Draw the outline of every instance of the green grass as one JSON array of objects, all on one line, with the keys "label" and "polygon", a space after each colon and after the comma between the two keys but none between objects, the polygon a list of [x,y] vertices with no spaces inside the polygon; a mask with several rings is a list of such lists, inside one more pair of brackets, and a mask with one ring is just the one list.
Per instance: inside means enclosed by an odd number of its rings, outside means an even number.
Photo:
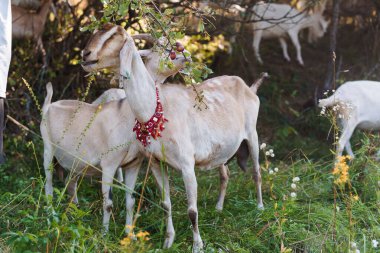
[{"label": "green grass", "polygon": [[[280,252],[283,243],[283,252],[349,252],[349,241],[355,241],[362,252],[379,252],[371,247],[371,239],[380,239],[380,194],[378,182],[380,178],[379,164],[373,158],[377,138],[361,134],[361,147],[357,152],[357,159],[350,164],[350,174],[352,189],[345,188],[337,194],[335,212],[334,206],[333,177],[331,173],[333,164],[331,154],[321,159],[310,160],[300,151],[294,152],[282,159],[275,158],[271,160],[270,168],[279,167],[279,172],[270,176],[267,170],[262,170],[265,211],[261,211],[256,208],[256,193],[250,172],[244,173],[238,169],[234,161],[230,166],[231,174],[223,213],[215,210],[219,188],[219,180],[218,171],[197,171],[199,194],[198,198],[199,218],[199,227],[205,246],[205,252]],[[134,242],[132,248],[121,248],[119,243],[124,237],[123,231],[125,219],[124,191],[115,187],[114,200],[113,219],[108,236],[103,236],[101,232],[102,204],[99,184],[85,179],[79,189],[80,207],[68,204],[68,197],[60,192],[65,187],[62,183],[55,181],[55,198],[52,207],[47,204],[43,189],[44,177],[40,159],[42,153],[40,141],[36,139],[27,142],[20,138],[14,138],[8,145],[8,157],[12,157],[7,165],[1,167],[0,192],[0,252],[41,252],[155,252],[162,247],[165,230],[165,213],[159,206],[160,196],[152,178],[149,178],[145,191],[145,197],[150,201],[144,201],[135,229],[150,232],[149,242]],[[162,252],[191,252],[192,238],[190,223],[187,217],[186,197],[182,180],[179,173],[171,171],[170,175],[174,225],[176,232],[176,238],[173,247]],[[296,176],[301,178],[297,188],[297,199],[290,198],[292,178]],[[359,201],[350,201],[349,193],[358,194]],[[136,191],[141,192],[143,176],[142,172]],[[269,193],[272,184],[273,196]],[[31,143],[36,143],[37,151]],[[350,213],[352,221],[350,226]]]}]

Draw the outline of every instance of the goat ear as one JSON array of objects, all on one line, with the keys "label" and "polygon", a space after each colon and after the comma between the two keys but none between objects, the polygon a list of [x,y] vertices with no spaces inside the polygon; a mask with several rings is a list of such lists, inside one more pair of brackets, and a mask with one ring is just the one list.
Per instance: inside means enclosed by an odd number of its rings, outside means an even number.
[{"label": "goat ear", "polygon": [[141,57],[147,57],[150,53],[151,55],[151,50],[150,49],[146,49],[144,50],[138,50],[139,53]]},{"label": "goat ear", "polygon": [[315,11],[313,12],[318,13],[322,15],[326,8],[327,0],[321,0],[320,2],[316,4]]}]

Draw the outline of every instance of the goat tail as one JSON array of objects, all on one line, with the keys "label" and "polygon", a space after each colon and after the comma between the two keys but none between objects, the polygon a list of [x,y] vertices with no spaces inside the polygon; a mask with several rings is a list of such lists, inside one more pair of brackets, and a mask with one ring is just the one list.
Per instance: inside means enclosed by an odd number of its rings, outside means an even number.
[{"label": "goat tail", "polygon": [[331,107],[338,103],[338,100],[336,95],[333,95],[325,99],[320,99],[318,103],[318,107],[322,108],[323,107]]},{"label": "goat tail", "polygon": [[51,82],[48,82],[46,86],[47,94],[45,98],[45,99],[42,109],[43,114],[45,114],[47,112],[48,108],[51,103],[51,101],[53,93],[53,88]]},{"label": "goat tail", "polygon": [[258,79],[252,84],[250,88],[251,88],[251,90],[255,93],[257,93],[257,91],[263,82],[265,78],[268,78],[269,76],[267,72],[262,72],[259,78],[260,79]]}]

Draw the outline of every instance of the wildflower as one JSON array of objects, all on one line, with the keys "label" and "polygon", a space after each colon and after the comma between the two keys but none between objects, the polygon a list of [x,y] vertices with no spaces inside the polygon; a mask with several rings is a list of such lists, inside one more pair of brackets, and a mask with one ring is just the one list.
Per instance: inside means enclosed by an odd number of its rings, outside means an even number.
[{"label": "wildflower", "polygon": [[290,196],[293,198],[296,198],[297,196],[296,192],[291,192]]},{"label": "wildflower", "polygon": [[277,168],[278,167],[274,168],[274,172],[276,172],[276,173],[280,170]]},{"label": "wildflower", "polygon": [[321,115],[325,115],[326,111],[326,107],[322,107],[320,114]]},{"label": "wildflower", "polygon": [[269,149],[269,150],[265,152],[266,157],[267,156],[274,157],[275,156],[273,150],[274,149]]},{"label": "wildflower", "polygon": [[127,225],[125,226],[126,228],[127,229],[131,231],[134,229],[134,226],[132,225]]},{"label": "wildflower", "polygon": [[358,249],[357,248],[355,252],[357,253],[360,253],[360,250]]},{"label": "wildflower", "polygon": [[357,244],[355,242],[351,242],[350,247],[351,245],[351,249],[356,249],[357,248]]},{"label": "wildflower", "polygon": [[354,199],[352,200],[358,201],[359,200],[359,196],[358,195],[354,195],[352,198]]},{"label": "wildflower", "polygon": [[334,182],[339,185],[343,185],[344,184],[348,181],[349,177],[349,171],[348,173],[349,167],[346,162],[346,160],[350,160],[352,158],[349,156],[340,156],[339,158],[338,156],[338,161],[333,169],[332,174],[337,176],[337,178]]},{"label": "wildflower", "polygon": [[131,238],[127,236],[128,237],[123,238],[120,242],[121,245],[123,246],[127,246],[131,244]]},{"label": "wildflower", "polygon": [[294,177],[292,181],[295,183],[295,182],[299,182],[300,180],[300,178],[298,177]]},{"label": "wildflower", "polygon": [[292,189],[296,189],[296,184],[294,183],[292,183],[291,186]]},{"label": "wildflower", "polygon": [[260,150],[264,150],[266,147],[266,143],[262,143],[260,146]]},{"label": "wildflower", "polygon": [[275,173],[274,172],[271,168],[269,171],[269,175],[270,173],[271,175]]},{"label": "wildflower", "polygon": [[377,248],[379,243],[376,239],[373,239],[372,242],[372,246],[373,248]]},{"label": "wildflower", "polygon": [[136,235],[136,237],[140,239],[141,240],[146,241],[150,239],[147,237],[149,234],[149,232],[143,231],[139,231]]}]

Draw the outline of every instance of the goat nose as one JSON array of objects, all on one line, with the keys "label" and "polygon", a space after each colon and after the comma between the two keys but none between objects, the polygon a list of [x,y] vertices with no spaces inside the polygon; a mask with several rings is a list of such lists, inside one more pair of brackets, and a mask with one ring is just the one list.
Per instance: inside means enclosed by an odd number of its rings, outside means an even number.
[{"label": "goat nose", "polygon": [[83,50],[82,51],[82,57],[84,58],[92,53],[90,52],[92,51],[85,49]]}]

